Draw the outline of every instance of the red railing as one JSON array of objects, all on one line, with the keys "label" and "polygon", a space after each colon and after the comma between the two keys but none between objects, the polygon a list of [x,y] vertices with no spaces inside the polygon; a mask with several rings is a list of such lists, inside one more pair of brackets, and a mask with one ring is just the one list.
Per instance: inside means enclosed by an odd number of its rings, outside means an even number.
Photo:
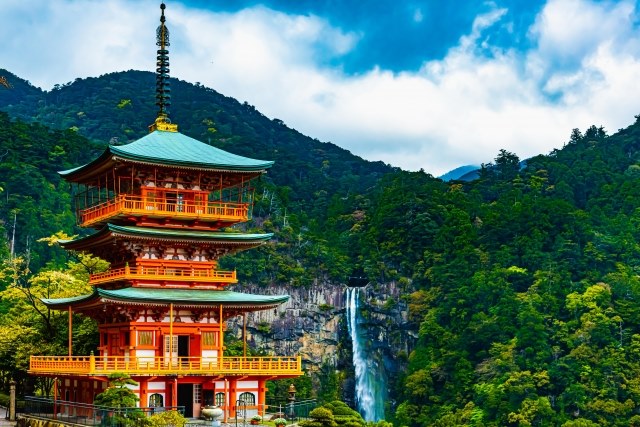
[{"label": "red railing", "polygon": [[207,283],[237,283],[236,271],[228,271],[214,270],[210,268],[206,269],[201,269],[185,267],[163,266],[141,266],[139,267],[127,267],[109,270],[105,272],[90,275],[89,283],[94,285],[119,280],[134,280],[138,279],[149,280],[172,281],[195,281]]},{"label": "red railing", "polygon": [[110,200],[90,207],[80,211],[79,218],[82,225],[86,226],[120,215],[147,216],[166,216],[185,219],[199,219],[205,221],[227,221],[232,223],[245,221],[249,219],[249,203],[205,202],[181,201],[180,200],[164,201],[136,196],[121,194]]},{"label": "red railing", "polygon": [[31,356],[29,372],[35,374],[72,374],[95,375],[107,375],[114,372],[125,372],[129,374],[156,375],[249,375],[302,375],[301,357],[190,357],[117,356],[92,356]]}]

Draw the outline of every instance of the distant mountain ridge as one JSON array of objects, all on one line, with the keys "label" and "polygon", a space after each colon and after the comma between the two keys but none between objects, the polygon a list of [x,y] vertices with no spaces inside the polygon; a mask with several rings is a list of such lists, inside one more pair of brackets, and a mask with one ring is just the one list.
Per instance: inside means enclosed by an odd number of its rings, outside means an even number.
[{"label": "distant mountain ridge", "polygon": [[440,179],[446,182],[453,180],[457,180],[468,181],[472,180],[478,177],[477,171],[480,169],[480,166],[474,165],[465,165],[456,168],[438,177]]},{"label": "distant mountain ridge", "polygon": [[[322,188],[330,193],[359,192],[374,185],[381,176],[398,169],[381,162],[367,161],[333,144],[308,137],[289,127],[279,119],[269,119],[252,106],[221,94],[212,89],[172,78],[172,103],[170,117],[182,133],[233,153],[254,158],[276,161],[276,166],[270,170],[268,176],[278,186],[287,186],[287,197],[300,201]],[[6,70],[0,70],[0,74],[6,76],[13,89],[0,91],[0,110],[26,121],[36,121],[55,129],[72,129],[92,140],[103,143],[122,144],[135,140],[145,135],[156,116],[155,95],[155,75],[150,72],[130,70],[81,79],[55,87],[50,91],[43,91]]]}]

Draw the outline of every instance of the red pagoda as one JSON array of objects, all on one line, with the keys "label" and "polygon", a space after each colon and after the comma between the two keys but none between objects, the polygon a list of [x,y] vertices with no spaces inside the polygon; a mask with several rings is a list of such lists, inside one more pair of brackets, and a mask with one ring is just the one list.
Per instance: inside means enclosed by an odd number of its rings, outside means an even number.
[{"label": "red pagoda", "polygon": [[89,236],[61,243],[65,249],[87,252],[110,261],[110,270],[89,277],[94,289],[90,295],[43,301],[51,308],[69,312],[70,334],[72,313],[78,313],[97,320],[100,342],[95,354],[80,356],[72,354],[71,339],[67,356],[31,356],[29,373],[57,379],[59,397],[70,402],[91,403],[107,386],[108,374],[124,372],[139,384],[135,389],[142,407],[183,406],[187,417],[198,417],[204,405],[213,404],[223,407],[226,416],[234,417],[238,401],[252,413],[265,411],[266,381],[302,375],[301,357],[246,357],[226,357],[224,343],[225,321],[234,316],[246,317],[246,313],[274,308],[288,300],[288,296],[253,295],[226,290],[227,285],[237,283],[236,271],[221,271],[217,264],[221,256],[265,244],[272,234],[251,234],[229,231],[229,227],[249,220],[252,206],[252,181],[272,166],[273,162],[234,155],[179,133],[168,117],[170,101],[168,45],[169,37],[162,3],[160,25],[157,31],[157,94],[158,116],[148,135],[127,145],[109,147],[93,162],[59,173],[75,187],[78,223],[98,230]]}]

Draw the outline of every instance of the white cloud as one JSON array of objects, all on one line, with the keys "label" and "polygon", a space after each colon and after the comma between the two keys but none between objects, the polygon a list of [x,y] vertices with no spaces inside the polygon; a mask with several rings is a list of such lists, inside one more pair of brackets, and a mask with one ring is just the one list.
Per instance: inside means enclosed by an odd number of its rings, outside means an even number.
[{"label": "white cloud", "polygon": [[[638,111],[640,63],[639,42],[633,23],[637,12],[632,1],[599,2],[584,0],[550,0],[541,12],[529,34],[533,49],[527,53],[494,49],[484,34],[494,25],[510,27],[505,9],[497,9],[477,17],[471,30],[442,60],[426,62],[419,72],[393,73],[377,68],[356,76],[326,66],[327,59],[338,57],[358,48],[359,35],[333,26],[317,16],[290,16],[262,7],[246,9],[233,14],[190,9],[174,2],[166,9],[171,33],[172,76],[202,84],[251,104],[270,117],[276,117],[307,135],[337,144],[371,160],[380,160],[411,170],[423,169],[437,175],[462,164],[490,162],[502,147],[524,158],[560,147],[568,138],[572,128],[602,125],[611,132],[632,122]],[[5,42],[0,53],[0,65],[42,87],[117,70],[136,69],[154,70],[154,30],[158,22],[158,3],[154,0],[124,1],[59,0],[54,3],[43,0],[4,0],[0,23],[0,36]]]}]

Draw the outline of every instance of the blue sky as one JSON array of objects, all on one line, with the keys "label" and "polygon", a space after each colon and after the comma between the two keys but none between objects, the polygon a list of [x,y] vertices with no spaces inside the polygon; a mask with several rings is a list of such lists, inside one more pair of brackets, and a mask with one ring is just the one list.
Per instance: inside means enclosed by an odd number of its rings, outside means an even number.
[{"label": "blue sky", "polygon": [[[166,12],[171,36],[171,76],[199,83],[254,106],[270,118],[277,118],[311,137],[334,143],[368,159],[379,160],[410,170],[422,169],[437,176],[460,165],[490,162],[503,147],[523,158],[562,147],[575,127],[583,130],[594,123],[611,133],[632,123],[640,110],[640,45],[638,0],[501,0],[487,1],[421,0],[266,0],[168,0]],[[154,32],[158,22],[159,1],[145,0],[2,0],[0,66],[45,89],[80,78],[128,69],[153,70],[155,61]]]}]

